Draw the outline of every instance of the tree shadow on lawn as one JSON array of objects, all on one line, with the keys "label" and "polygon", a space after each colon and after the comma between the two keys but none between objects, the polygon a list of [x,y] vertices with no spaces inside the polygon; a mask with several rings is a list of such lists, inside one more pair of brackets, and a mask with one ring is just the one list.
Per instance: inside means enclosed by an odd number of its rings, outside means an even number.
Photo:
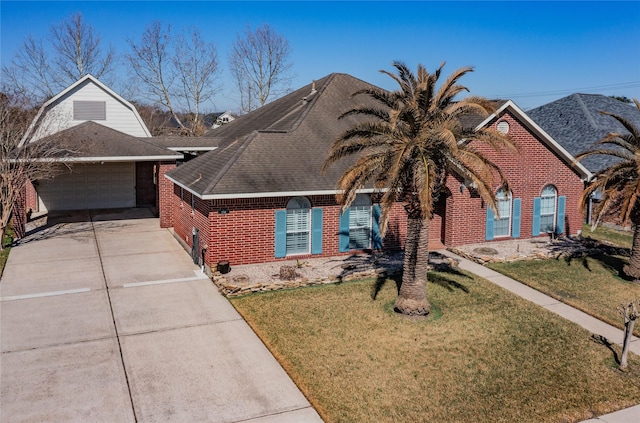
[{"label": "tree shadow on lawn", "polygon": [[601,335],[592,334],[591,339],[598,344],[600,344],[604,346],[611,351],[614,360],[617,366],[618,364],[618,367],[620,363],[620,359],[617,352],[613,347],[613,344],[605,337]]},{"label": "tree shadow on lawn", "polygon": [[626,281],[632,281],[635,279],[626,275],[623,269],[627,263],[627,259],[630,255],[630,249],[621,247],[611,246],[588,238],[583,240],[579,249],[565,249],[567,250],[558,249],[559,253],[556,257],[556,261],[562,259],[570,266],[572,262],[577,260],[584,268],[591,272],[592,270],[589,263],[589,258],[598,262],[605,269],[613,274],[614,276]]},{"label": "tree shadow on lawn", "polygon": [[[448,276],[449,275],[459,276],[468,279],[472,279],[472,277],[454,268],[450,267],[447,269],[440,269],[437,271],[429,271],[428,276],[428,282],[441,286],[451,292],[455,290],[460,290],[466,293],[470,292],[468,287]],[[403,274],[402,270],[400,270],[391,274],[387,274],[386,272],[379,274],[372,288],[371,296],[374,301],[382,289],[390,279],[396,286],[396,293],[399,293]]]}]

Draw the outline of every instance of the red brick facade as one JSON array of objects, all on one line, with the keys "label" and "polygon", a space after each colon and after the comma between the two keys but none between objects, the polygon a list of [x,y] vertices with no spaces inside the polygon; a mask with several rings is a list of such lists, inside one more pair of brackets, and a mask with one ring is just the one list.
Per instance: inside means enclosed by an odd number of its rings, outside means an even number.
[{"label": "red brick facade", "polygon": [[176,167],[176,162],[157,162],[155,170],[156,191],[156,207],[158,211],[161,228],[168,228],[174,226],[173,217],[172,199],[174,192],[174,184],[165,177],[165,173]]},{"label": "red brick facade", "polygon": [[[509,125],[509,134],[518,148],[518,152],[503,151],[499,153],[485,146],[478,147],[486,156],[496,163],[506,176],[512,192],[512,197],[521,199],[520,238],[532,238],[533,218],[533,202],[535,197],[539,197],[544,187],[550,184],[556,188],[558,197],[562,196],[566,197],[564,234],[575,235],[582,229],[583,215],[578,206],[579,200],[584,184],[579,175],[574,171],[556,154],[550,150],[513,115],[508,112],[492,123],[494,127],[498,121],[506,121]],[[458,246],[467,244],[485,242],[486,216],[486,206],[478,195],[466,188],[461,192],[460,188],[464,181],[455,175],[449,175],[446,184],[450,195],[446,197],[446,207],[444,211],[444,231],[437,221],[443,217],[437,216],[430,228],[430,239],[436,239],[443,235],[442,242],[447,246]],[[493,241],[512,239],[511,237],[495,237]],[[494,190],[500,189],[497,182]],[[537,236],[548,237],[546,233]]]},{"label": "red brick facade", "polygon": [[[211,265],[223,260],[229,261],[233,265],[267,262],[290,259],[292,258],[275,259],[275,211],[285,209],[290,197],[280,197],[222,200],[202,200],[196,197],[193,212],[191,206],[192,194],[176,185],[174,189],[173,201],[174,229],[176,235],[192,248],[192,237],[193,229],[198,228],[200,236],[200,248],[206,248],[205,262]],[[353,251],[343,253],[339,251],[340,208],[332,194],[321,196],[307,196],[312,208],[319,207],[323,208],[322,227],[322,254],[294,255],[296,259],[327,257],[353,253]],[[401,243],[406,233],[406,220],[401,216],[404,212],[401,205],[397,205],[398,210],[390,221],[389,229],[382,247],[392,249],[401,248]]]},{"label": "red brick facade", "polygon": [[[193,212],[191,206],[192,194],[174,185],[172,200],[173,225],[176,234],[190,246],[194,227],[200,231],[200,248],[206,248],[205,262],[211,266],[224,259],[234,265],[279,261],[275,256],[275,211],[285,209],[290,197],[279,197],[223,200],[201,200],[195,196]],[[509,132],[518,148],[517,152],[507,151],[497,152],[484,146],[477,147],[502,169],[509,182],[513,199],[521,200],[520,225],[520,239],[532,238],[534,197],[540,197],[544,186],[552,185],[556,188],[558,197],[565,197],[564,234],[574,235],[580,232],[583,218],[578,206],[578,200],[583,188],[581,177],[532,133],[514,115],[507,113],[494,122],[506,121],[509,125]],[[486,206],[477,194],[464,185],[464,181],[456,175],[450,175],[446,182],[446,187],[435,206],[430,228],[430,239],[433,244],[441,242],[448,246],[455,246],[486,241],[487,212]],[[332,195],[307,196],[312,208],[319,207],[323,208],[322,223],[322,254],[286,257],[301,259],[333,256],[352,253],[341,253],[339,249],[340,207]],[[398,204],[393,211],[383,248],[401,248],[406,234],[406,216],[402,205]],[[494,237],[494,241],[506,240],[511,237]],[[496,177],[496,191],[500,188]],[[547,237],[546,232],[536,236]]]}]

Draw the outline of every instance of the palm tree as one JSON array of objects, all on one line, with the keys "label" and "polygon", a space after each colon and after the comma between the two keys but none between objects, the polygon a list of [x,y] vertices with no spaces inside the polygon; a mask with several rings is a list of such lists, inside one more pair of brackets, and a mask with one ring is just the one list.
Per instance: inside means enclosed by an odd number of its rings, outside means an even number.
[{"label": "palm tree", "polygon": [[437,85],[444,63],[432,74],[420,64],[415,76],[403,62],[393,62],[398,74],[381,70],[399,84],[398,91],[390,92],[374,87],[355,92],[352,96],[366,95],[373,99],[374,106],[355,107],[339,117],[360,116],[364,118],[340,135],[331,148],[322,169],[347,156],[357,155],[357,160],[339,179],[337,186],[342,193],[336,197],[344,210],[350,206],[358,190],[371,183],[382,191],[380,225],[382,237],[386,231],[391,208],[397,202],[402,202],[407,214],[407,230],[402,280],[395,306],[397,311],[410,315],[426,315],[431,311],[426,293],[429,227],[434,203],[449,172],[454,172],[470,182],[489,207],[495,209],[494,179],[496,175],[506,187],[506,181],[500,169],[477,150],[471,140],[485,142],[496,149],[513,145],[507,137],[491,129],[468,129],[461,124],[460,117],[471,114],[485,117],[495,110],[494,104],[481,97],[469,97],[459,101],[453,100],[456,95],[469,89],[458,84],[458,80],[474,68],[468,67],[457,69],[438,89]]},{"label": "palm tree", "polygon": [[[631,255],[628,263],[623,269],[626,274],[635,279],[640,279],[640,132],[640,128],[636,127],[628,120],[622,116],[606,112],[599,113],[610,116],[617,120],[629,132],[625,134],[611,132],[594,144],[595,148],[577,155],[577,159],[581,160],[586,157],[596,155],[607,155],[618,159],[610,166],[595,173],[595,177],[585,189],[582,195],[580,205],[584,209],[594,193],[601,194],[602,200],[595,206],[594,213],[596,224],[604,217],[613,212],[619,213],[621,219],[624,224],[631,223],[634,231]],[[633,99],[636,106],[640,112],[640,103],[637,99]]]}]

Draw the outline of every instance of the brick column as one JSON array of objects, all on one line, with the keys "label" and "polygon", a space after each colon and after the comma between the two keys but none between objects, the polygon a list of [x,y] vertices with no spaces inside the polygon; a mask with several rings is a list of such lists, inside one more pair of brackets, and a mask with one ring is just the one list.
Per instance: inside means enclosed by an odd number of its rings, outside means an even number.
[{"label": "brick column", "polygon": [[176,166],[175,162],[158,162],[157,179],[157,189],[158,191],[156,197],[157,206],[160,222],[160,227],[164,228],[173,227],[173,215],[171,199],[174,194],[173,183],[165,177],[165,173],[175,168]]}]

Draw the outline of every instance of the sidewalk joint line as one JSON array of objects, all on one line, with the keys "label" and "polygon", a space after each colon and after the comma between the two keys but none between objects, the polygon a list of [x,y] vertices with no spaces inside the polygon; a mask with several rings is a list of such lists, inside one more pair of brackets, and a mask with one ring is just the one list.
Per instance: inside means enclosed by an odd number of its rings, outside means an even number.
[{"label": "sidewalk joint line", "polygon": [[19,295],[3,297],[0,297],[0,301],[10,301],[28,299],[47,297],[63,295],[70,294],[82,293],[91,292],[91,288],[80,288],[78,289],[73,289],[67,290],[46,292],[40,293]]},{"label": "sidewalk joint line", "polygon": [[178,278],[172,279],[160,280],[141,282],[127,283],[122,285],[123,288],[127,288],[144,286],[159,285],[165,284],[185,282],[189,282],[202,280],[206,280],[210,279],[206,276],[200,276],[196,277]]}]

